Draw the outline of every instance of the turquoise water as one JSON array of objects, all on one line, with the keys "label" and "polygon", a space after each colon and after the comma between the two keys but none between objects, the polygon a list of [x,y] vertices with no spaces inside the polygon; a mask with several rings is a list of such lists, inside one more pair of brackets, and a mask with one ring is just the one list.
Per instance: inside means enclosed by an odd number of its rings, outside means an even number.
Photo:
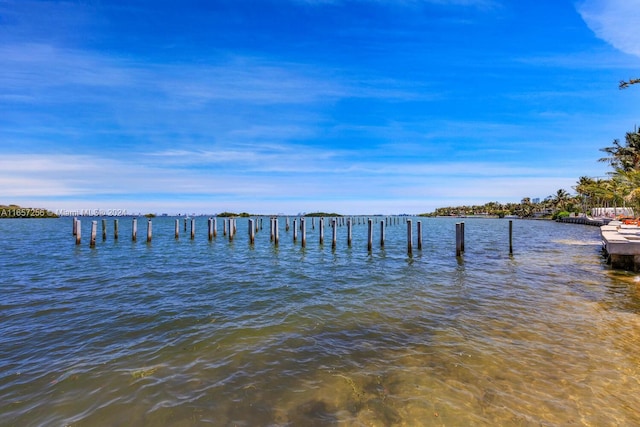
[{"label": "turquoise water", "polygon": [[324,246],[308,219],[306,248],[284,229],[284,218],[279,218],[279,246],[270,242],[269,221],[266,217],[253,245],[248,244],[247,219],[237,219],[238,232],[231,243],[222,233],[222,218],[218,218],[218,235],[211,243],[207,237],[207,218],[198,217],[193,241],[180,225],[180,239],[174,239],[174,219],[154,218],[152,243],[146,243],[146,219],[138,219],[138,242],[131,242],[131,218],[119,218],[119,241],[113,239],[113,219],[109,219],[107,241],[102,240],[99,218],[96,248],[89,248],[90,218],[82,218],[82,243],[76,246],[71,219],[0,220],[0,426],[48,426],[191,425],[237,426],[594,425],[640,425],[640,283],[634,274],[611,271],[603,262],[598,228],[545,221],[513,221],[513,255],[509,256],[507,220],[465,218],[466,251],[461,258],[455,258],[455,222],[460,219],[422,218],[423,250],[417,251],[414,217],[414,252],[407,256],[405,218],[394,218],[387,228],[384,250],[379,245],[379,223],[375,224],[373,251],[367,252],[367,225],[354,225],[352,248],[346,246],[346,226],[338,227],[337,249],[332,250],[330,221],[326,221]]}]

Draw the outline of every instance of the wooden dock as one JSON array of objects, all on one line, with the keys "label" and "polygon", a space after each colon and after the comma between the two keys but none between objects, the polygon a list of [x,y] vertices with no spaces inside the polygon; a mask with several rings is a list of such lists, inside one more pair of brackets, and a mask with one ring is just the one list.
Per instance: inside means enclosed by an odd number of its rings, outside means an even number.
[{"label": "wooden dock", "polygon": [[636,272],[640,271],[640,227],[637,225],[626,225],[619,221],[611,221],[608,225],[604,225],[600,227],[604,250],[607,261],[613,268],[627,270]]}]

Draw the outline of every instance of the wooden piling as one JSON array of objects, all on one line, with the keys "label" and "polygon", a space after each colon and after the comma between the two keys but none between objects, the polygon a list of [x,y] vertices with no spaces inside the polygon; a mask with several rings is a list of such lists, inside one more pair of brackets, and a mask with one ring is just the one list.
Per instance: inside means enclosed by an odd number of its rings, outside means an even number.
[{"label": "wooden piling", "polygon": [[455,228],[456,226],[456,256],[459,257],[462,255],[462,233],[461,228],[462,228],[460,223],[456,223]]},{"label": "wooden piling", "polygon": [[213,218],[209,217],[211,218],[208,218],[208,240],[211,241],[213,240]]},{"label": "wooden piling", "polygon": [[384,248],[385,240],[385,221],[381,221],[380,224],[380,247],[383,248]]},{"label": "wooden piling", "polygon": [[315,217],[312,217],[312,230],[315,230]]},{"label": "wooden piling", "polygon": [[106,219],[102,219],[101,221],[102,231],[102,239],[104,242],[107,238],[106,221]]},{"label": "wooden piling", "polygon": [[303,249],[306,245],[306,230],[305,217],[301,218],[301,246]]},{"label": "wooden piling", "polygon": [[319,244],[322,245],[323,245],[324,241],[324,218],[320,218],[319,221]]},{"label": "wooden piling", "polygon": [[297,240],[297,232],[298,232],[296,220],[294,217],[292,225],[293,229],[293,243],[295,244]]},{"label": "wooden piling", "polygon": [[223,219],[223,236],[227,236],[227,220],[225,219]]},{"label": "wooden piling", "polygon": [[132,223],[132,241],[137,241],[137,218],[133,218]]},{"label": "wooden piling", "polygon": [[191,221],[191,228],[190,232],[191,236],[191,240],[195,239],[195,218],[192,218]]},{"label": "wooden piling", "polygon": [[217,236],[217,218],[214,217],[212,222],[213,232],[213,237],[216,238]]},{"label": "wooden piling", "polygon": [[175,228],[174,235],[175,239],[179,239],[179,219],[176,219],[175,222]]},{"label": "wooden piling", "polygon": [[77,225],[78,221],[77,217],[74,217],[72,226],[73,236],[76,236],[77,234]]},{"label": "wooden piling", "polygon": [[513,253],[513,242],[512,238],[513,234],[513,221],[511,220],[509,220],[509,254],[512,255]]},{"label": "wooden piling", "polygon": [[422,249],[422,223],[423,222],[419,221],[417,223],[417,248],[420,252]]},{"label": "wooden piling", "polygon": [[334,249],[335,251],[337,244],[337,221],[338,220],[334,219],[332,221],[332,249]]},{"label": "wooden piling", "polygon": [[274,240],[275,235],[274,228],[274,218],[272,217],[270,217],[270,241],[273,242]]},{"label": "wooden piling", "polygon": [[276,216],[273,220],[274,224],[273,226],[274,230],[274,245],[277,247],[279,243],[279,236],[278,223],[278,219]]},{"label": "wooden piling", "polygon": [[114,219],[114,240],[118,240],[119,229],[118,224],[118,220],[116,219]]},{"label": "wooden piling", "polygon": [[368,219],[368,233],[367,248],[368,252],[371,252],[372,250],[373,236],[373,223],[372,219]]},{"label": "wooden piling", "polygon": [[413,251],[413,247],[412,228],[412,220],[406,220],[407,228],[407,252],[409,256],[411,256]]},{"label": "wooden piling", "polygon": [[147,231],[147,243],[150,243],[152,240],[152,220],[150,219],[148,220]]},{"label": "wooden piling", "polygon": [[185,217],[184,220],[184,231],[186,234],[187,230],[187,217]]},{"label": "wooden piling", "polygon": [[232,242],[235,232],[236,227],[235,226],[235,221],[233,218],[229,218],[228,221],[228,228],[229,238],[229,242]]},{"label": "wooden piling", "polygon": [[463,222],[461,222],[461,251],[464,252],[465,250],[465,223]]},{"label": "wooden piling", "polygon": [[76,245],[80,245],[81,241],[81,221],[77,219],[74,219],[76,243]]},{"label": "wooden piling", "polygon": [[248,222],[248,226],[249,242],[252,246],[255,242],[255,230],[254,221],[253,219],[249,219]]},{"label": "wooden piling", "polygon": [[352,245],[352,220],[350,217],[347,221],[347,243],[348,247],[351,247]]},{"label": "wooden piling", "polygon": [[95,247],[96,243],[97,225],[97,221],[92,221],[91,231],[90,242],[90,247]]},{"label": "wooden piling", "polygon": [[289,218],[287,215],[285,222],[285,231],[288,232],[290,228],[289,219]]}]

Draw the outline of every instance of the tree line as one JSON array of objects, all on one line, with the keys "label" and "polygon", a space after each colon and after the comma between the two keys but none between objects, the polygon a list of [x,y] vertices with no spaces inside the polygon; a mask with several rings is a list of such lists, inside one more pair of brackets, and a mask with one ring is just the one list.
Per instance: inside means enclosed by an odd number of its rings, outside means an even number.
[{"label": "tree line", "polygon": [[481,205],[442,207],[425,216],[455,216],[486,215],[502,217],[509,215],[516,215],[522,217],[556,218],[569,215],[573,213],[590,213],[592,207],[633,207],[635,212],[640,212],[640,132],[636,129],[626,133],[624,143],[617,139],[613,141],[612,145],[599,150],[607,155],[598,160],[610,165],[612,169],[608,174],[608,178],[593,178],[585,176],[580,177],[573,189],[576,194],[570,194],[566,189],[560,189],[554,194],[547,197],[543,200],[533,200],[527,196],[518,203],[507,203],[491,202]]}]

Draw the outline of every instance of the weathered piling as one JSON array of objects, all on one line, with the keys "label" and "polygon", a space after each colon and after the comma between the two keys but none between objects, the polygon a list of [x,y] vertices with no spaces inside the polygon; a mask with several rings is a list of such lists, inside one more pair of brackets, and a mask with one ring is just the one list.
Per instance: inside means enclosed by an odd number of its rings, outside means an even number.
[{"label": "weathered piling", "polygon": [[187,230],[187,217],[185,217],[184,220],[184,231],[186,234]]},{"label": "weathered piling", "polygon": [[384,248],[385,240],[385,221],[381,221],[380,224],[380,247],[383,248]]},{"label": "weathered piling", "polygon": [[278,246],[279,242],[279,234],[278,223],[278,219],[276,216],[273,220],[274,236],[274,245],[277,246]]},{"label": "weathered piling", "polygon": [[272,217],[270,217],[270,241],[273,242],[275,237],[274,224],[274,218]]},{"label": "weathered piling", "polygon": [[290,228],[289,217],[287,216],[285,220],[285,231],[288,232]]},{"label": "weathered piling", "polygon": [[253,219],[249,219],[248,222],[248,226],[249,242],[251,245],[255,244],[255,228],[254,221]]},{"label": "weathered piling", "polygon": [[368,219],[368,233],[367,248],[368,252],[372,252],[373,240],[373,223],[372,219]]},{"label": "weathered piling", "polygon": [[148,220],[147,229],[147,243],[150,243],[152,240],[152,220],[150,219]]},{"label": "weathered piling", "polygon": [[179,219],[176,219],[175,222],[174,238],[177,239],[179,239]]},{"label": "weathered piling", "polygon": [[350,217],[347,221],[347,243],[348,247],[351,247],[352,245],[352,220]]},{"label": "weathered piling", "polygon": [[315,230],[315,217],[312,217],[312,230]]},{"label": "weathered piling", "polygon": [[223,219],[223,236],[227,236],[227,220],[225,219]]},{"label": "weathered piling", "polygon": [[513,232],[513,221],[511,220],[509,220],[509,253],[510,255],[513,254],[513,238],[512,240]]},{"label": "weathered piling", "polygon": [[422,249],[422,223],[423,222],[419,221],[417,223],[417,248],[420,252]]},{"label": "weathered piling", "polygon": [[211,241],[213,240],[213,220],[210,216],[210,218],[208,218],[208,224],[207,222],[208,228],[208,240]]},{"label": "weathered piling", "polygon": [[337,221],[338,220],[334,219],[332,221],[332,249],[334,249],[335,251],[337,244]]},{"label": "weathered piling", "polygon": [[95,247],[96,243],[97,225],[97,221],[92,221],[91,231],[90,242],[90,247]]},{"label": "weathered piling", "polygon": [[230,242],[232,242],[234,237],[236,228],[234,222],[235,224],[235,220],[233,218],[229,218],[228,221],[229,243]]},{"label": "weathered piling", "polygon": [[465,250],[465,223],[463,222],[461,222],[461,251],[464,252]]},{"label": "weathered piling", "polygon": [[213,237],[216,238],[217,236],[217,218],[214,217],[212,221],[213,233]]},{"label": "weathered piling", "polygon": [[73,220],[72,229],[74,237],[75,236],[77,235],[77,227],[78,221],[77,217],[74,217]]},{"label": "weathered piling", "polygon": [[293,243],[295,244],[297,240],[297,233],[298,231],[297,226],[296,219],[293,219],[292,228],[293,226]]},{"label": "weathered piling", "polygon": [[462,228],[460,223],[456,223],[455,225],[456,235],[456,256],[459,257],[462,255],[462,233],[461,228]]},{"label": "weathered piling", "polygon": [[137,218],[133,218],[132,223],[132,241],[137,241]]},{"label": "weathered piling", "polygon": [[303,247],[303,249],[306,245],[306,230],[305,217],[301,218],[301,247]]},{"label": "weathered piling", "polygon": [[101,221],[102,231],[102,239],[104,242],[107,238],[106,221],[106,219],[102,219]]},{"label": "weathered piling", "polygon": [[191,228],[190,232],[191,236],[191,240],[195,239],[195,218],[192,218],[191,221]]},{"label": "weathered piling", "polygon": [[114,240],[118,240],[119,229],[118,224],[118,220],[116,219],[114,219]]},{"label": "weathered piling", "polygon": [[324,218],[320,218],[319,221],[319,244],[322,245],[323,245],[324,241]]},{"label": "weathered piling", "polygon": [[413,252],[413,246],[412,225],[412,220],[406,220],[407,228],[407,252],[409,256],[411,256]]},{"label": "weathered piling", "polygon": [[80,245],[81,241],[81,221],[77,219],[74,218],[75,233],[76,241],[76,245]]}]

